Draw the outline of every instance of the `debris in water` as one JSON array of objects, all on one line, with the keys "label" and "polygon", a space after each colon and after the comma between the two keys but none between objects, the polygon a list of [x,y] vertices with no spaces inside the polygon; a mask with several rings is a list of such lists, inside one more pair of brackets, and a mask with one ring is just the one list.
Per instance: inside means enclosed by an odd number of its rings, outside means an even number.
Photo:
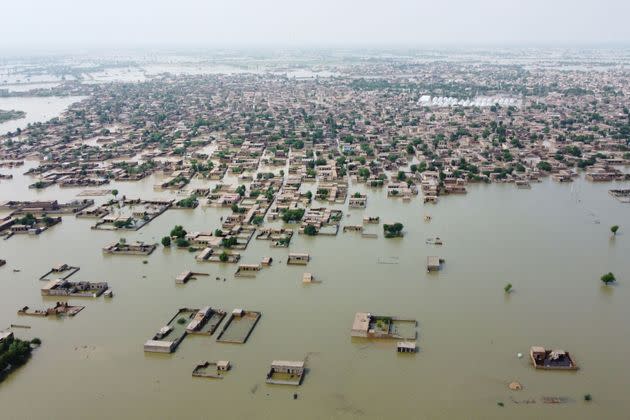
[{"label": "debris in water", "polygon": [[512,381],[508,386],[510,390],[522,390],[523,387],[522,386],[519,382],[515,381]]},{"label": "debris in water", "polygon": [[564,397],[548,396],[543,396],[542,398],[542,402],[548,404],[555,404],[564,403],[568,402],[568,398]]}]

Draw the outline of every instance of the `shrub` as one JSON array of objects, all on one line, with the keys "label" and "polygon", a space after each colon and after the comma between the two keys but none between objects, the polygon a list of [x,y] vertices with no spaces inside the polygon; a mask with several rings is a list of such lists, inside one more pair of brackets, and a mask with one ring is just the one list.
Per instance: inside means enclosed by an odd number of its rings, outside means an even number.
[{"label": "shrub", "polygon": [[610,272],[601,276],[601,281],[607,285],[616,281],[616,279],[613,273]]},{"label": "shrub", "polygon": [[314,236],[318,234],[316,227],[310,224],[308,224],[304,229],[304,234],[311,236]]},{"label": "shrub", "polygon": [[231,248],[237,244],[237,238],[233,236],[232,236],[228,238],[223,238],[221,242],[221,245],[226,248]]},{"label": "shrub", "polygon": [[285,223],[291,222],[294,221],[300,221],[302,218],[304,214],[305,210],[303,209],[293,209],[291,210],[287,209],[282,212],[282,218]]},{"label": "shrub", "polygon": [[176,246],[182,248],[187,247],[190,245],[189,241],[184,238],[178,238],[176,241]]}]

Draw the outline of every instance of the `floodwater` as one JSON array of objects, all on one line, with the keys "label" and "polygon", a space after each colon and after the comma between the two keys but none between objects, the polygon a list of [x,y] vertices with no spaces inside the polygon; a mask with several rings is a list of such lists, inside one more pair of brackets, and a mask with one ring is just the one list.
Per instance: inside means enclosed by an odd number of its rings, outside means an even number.
[{"label": "floodwater", "polygon": [[[614,184],[593,184],[580,180],[568,185],[546,180],[525,191],[510,185],[471,185],[467,196],[442,197],[437,205],[423,205],[419,196],[408,202],[386,198],[384,190],[352,185],[349,192],[369,192],[367,210],[349,210],[345,204],[342,224],[360,224],[364,215],[381,216],[381,223],[402,222],[406,230],[404,239],[383,239],[380,225],[367,230],[379,233],[379,239],[364,239],[355,233],[340,233],[335,237],[294,235],[289,250],[269,248],[269,242],[252,239],[240,262],[257,264],[264,255],[273,257],[274,263],[253,278],[232,276],[237,265],[197,263],[189,251],[159,248],[150,256],[104,256],[100,248],[120,238],[156,243],[177,223],[192,231],[213,231],[231,210],[203,207],[192,210],[169,210],[137,232],[92,231],[93,220],[64,216],[63,223],[38,236],[15,236],[0,243],[0,257],[8,261],[0,270],[0,330],[12,324],[30,324],[30,329],[14,329],[18,338],[40,337],[43,342],[30,361],[0,384],[1,418],[208,418],[296,418],[386,418],[445,419],[561,418],[566,419],[622,418],[630,408],[626,390],[630,388],[630,369],[625,359],[630,348],[629,306],[630,236],[625,230],[630,224],[630,205],[619,203],[606,193]],[[217,343],[214,337],[188,336],[173,355],[145,354],[142,345],[182,307],[199,308],[208,305],[228,311],[237,308],[263,312],[260,320],[245,345]],[[40,297],[40,276],[61,262],[82,267],[70,280],[107,281],[114,291],[114,299],[68,299],[87,308],[75,317],[62,320],[18,317],[17,308],[27,305],[35,309],[53,305],[56,299]],[[397,355],[394,342],[350,339],[350,330],[355,311],[417,319],[419,354]],[[76,199],[83,188],[28,190],[34,178],[21,175],[36,163],[28,160],[23,167],[0,170],[14,175],[14,180],[0,180],[0,201],[12,199]],[[569,350],[582,368],[577,372],[539,372],[531,368],[526,355],[531,344]],[[306,360],[309,369],[301,388],[267,385],[264,381],[270,362],[275,359]],[[152,189],[162,178],[156,175],[136,183],[114,183],[102,188],[118,190],[129,198],[176,198],[184,194]],[[191,378],[192,367],[203,361],[230,360],[234,367],[222,380]],[[41,106],[42,119],[54,116],[78,98],[56,98],[55,108]],[[309,252],[312,259],[307,267],[285,265],[288,252]],[[426,274],[425,261],[430,254],[446,258],[442,272]],[[187,269],[210,274],[176,286],[174,276]],[[605,288],[598,278],[610,270],[616,274],[620,284]],[[20,102],[8,107],[0,99],[0,109],[25,109],[32,98],[19,98]],[[303,272],[311,272],[321,283],[304,286],[301,282]],[[543,404],[542,396],[567,397],[564,404]],[[508,391],[507,384],[515,379],[524,385],[524,391]],[[441,236],[444,246],[426,245],[426,238]],[[621,224],[620,233],[612,239],[609,226]],[[507,296],[502,289],[509,281],[515,290]],[[194,179],[194,187],[217,183]],[[593,395],[591,403],[582,401],[587,392]],[[93,197],[100,204],[111,196]],[[314,190],[316,184],[304,184],[302,188]]]},{"label": "floodwater", "polygon": [[18,128],[24,129],[30,123],[45,121],[57,116],[67,109],[70,105],[83,99],[83,97],[75,97],[69,96],[67,97],[4,97],[0,98],[0,109],[5,110],[12,110],[23,111],[27,114],[24,118],[12,120],[0,124],[0,133],[4,134],[9,131],[14,131]]},{"label": "floodwater", "polygon": [[[89,230],[93,220],[64,216],[62,223],[38,236],[16,236],[0,243],[0,257],[8,261],[0,270],[0,320],[2,329],[12,323],[30,325],[32,329],[14,329],[19,338],[41,337],[43,344],[28,363],[0,384],[0,403],[4,418],[212,418],[383,418],[448,419],[560,418],[565,419],[623,418],[629,410],[630,366],[626,361],[629,353],[630,245],[630,206],[619,203],[606,193],[611,184],[593,184],[580,180],[568,185],[548,180],[521,191],[510,185],[472,185],[467,196],[443,197],[437,205],[423,205],[419,196],[408,202],[386,198],[385,189],[370,189],[367,210],[348,210],[345,204],[342,224],[360,224],[364,215],[381,216],[381,223],[400,221],[406,226],[404,239],[383,239],[364,239],[354,233],[340,233],[335,237],[294,235],[289,250],[269,248],[269,242],[252,239],[240,262],[257,264],[264,255],[274,257],[273,265],[260,271],[256,278],[233,277],[237,265],[197,263],[189,251],[159,248],[150,256],[104,256],[100,248],[120,238],[157,243],[177,223],[192,231],[213,231],[230,209],[169,210],[137,232],[124,233]],[[173,355],[144,354],[142,345],[182,307],[198,308],[207,305],[230,311],[237,308],[262,312],[262,317],[245,345],[217,343],[215,337],[188,336]],[[82,267],[70,280],[108,281],[114,292],[114,299],[68,299],[88,307],[74,318],[61,320],[18,317],[15,312],[24,305],[36,308],[53,305],[55,300],[40,297],[38,277],[60,262]],[[350,339],[353,316],[359,311],[418,319],[418,354],[397,355],[394,342]],[[74,199],[82,189],[27,190],[33,179],[20,175],[35,163],[29,162],[23,167],[1,171],[14,174],[13,181],[0,181],[0,199]],[[575,373],[534,371],[526,357],[531,344],[569,350],[583,369]],[[306,358],[308,370],[301,388],[265,385],[265,376],[272,359],[298,360]],[[153,191],[157,175],[139,182],[109,184],[128,197],[174,197],[174,193]],[[203,361],[230,360],[234,367],[221,381],[191,377],[193,366]],[[285,265],[287,252],[309,252],[312,259],[307,267]],[[443,271],[427,275],[424,262],[432,254],[446,259]],[[175,286],[175,275],[187,269],[211,274]],[[617,275],[619,285],[603,287],[598,277],[610,270]],[[304,286],[301,282],[305,270],[323,283]],[[567,397],[564,404],[543,404],[542,396]],[[445,241],[441,247],[426,244],[425,239],[439,236]],[[523,391],[509,391],[507,385],[515,379],[523,384]],[[615,239],[608,228],[615,223],[623,226]],[[512,282],[515,292],[506,296],[502,287]],[[366,190],[361,186],[351,186],[349,193]],[[587,392],[594,396],[591,402],[582,401]],[[111,197],[95,197],[98,203]],[[535,399],[533,404],[515,403]]]}]

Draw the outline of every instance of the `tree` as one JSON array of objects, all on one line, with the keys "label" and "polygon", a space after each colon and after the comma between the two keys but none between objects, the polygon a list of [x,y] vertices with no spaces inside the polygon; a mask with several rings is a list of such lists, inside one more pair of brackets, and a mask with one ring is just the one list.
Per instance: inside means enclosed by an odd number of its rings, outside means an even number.
[{"label": "tree", "polygon": [[367,168],[360,168],[358,171],[359,178],[360,177],[366,179],[370,176],[370,170]]},{"label": "tree", "polygon": [[125,220],[117,220],[114,222],[114,226],[117,228],[121,229],[122,228],[130,228],[133,223],[132,219],[130,218],[129,218]]},{"label": "tree", "polygon": [[237,238],[234,236],[230,236],[229,238],[225,237],[222,239],[221,243],[223,247],[227,248],[231,248],[237,244]]},{"label": "tree", "polygon": [[31,354],[31,347],[30,342],[11,337],[4,340],[0,345],[0,381],[3,379],[5,374],[11,370],[24,364],[29,358]]},{"label": "tree", "polygon": [[305,211],[306,210],[302,209],[297,208],[299,209],[285,209],[282,214],[282,218],[285,223],[288,223],[294,221],[300,221],[303,216]]},{"label": "tree", "polygon": [[240,214],[244,213],[248,210],[247,209],[243,207],[239,207],[238,204],[234,203],[230,207],[233,213]]},{"label": "tree", "polygon": [[170,235],[171,237],[182,238],[184,238],[187,233],[181,225],[177,225],[171,230]]},{"label": "tree", "polygon": [[386,238],[401,237],[403,228],[404,227],[402,223],[396,222],[398,223],[392,224],[385,224],[383,225],[385,236]]},{"label": "tree", "polygon": [[27,213],[25,216],[17,220],[17,224],[27,225],[28,226],[32,226],[34,225],[38,222],[32,213]]},{"label": "tree", "polygon": [[171,245],[171,238],[168,236],[166,236],[162,238],[161,242],[164,247],[170,247]]},{"label": "tree", "polygon": [[259,215],[252,217],[252,221],[251,223],[258,226],[262,225],[262,224],[264,221],[264,217],[260,215]]},{"label": "tree", "polygon": [[609,272],[609,273],[602,275],[601,280],[605,285],[608,285],[616,281],[616,279],[613,273]]},{"label": "tree", "polygon": [[220,261],[223,262],[227,262],[229,258],[229,254],[227,252],[223,251],[219,256]]},{"label": "tree", "polygon": [[512,284],[510,283],[508,283],[504,288],[505,293],[510,293],[512,290]]},{"label": "tree", "polygon": [[305,234],[309,236],[314,236],[318,234],[316,227],[310,224],[308,224],[304,229],[304,234]]},{"label": "tree", "polygon": [[178,207],[189,208],[193,208],[198,205],[198,200],[197,200],[195,195],[190,196],[190,197],[180,200],[176,203]]},{"label": "tree", "polygon": [[114,197],[116,197],[118,195],[119,191],[117,189],[113,189],[112,192],[111,192]]},{"label": "tree", "polygon": [[614,236],[615,234],[616,236],[617,231],[619,230],[619,226],[617,225],[613,225],[610,229]]},{"label": "tree", "polygon": [[176,240],[176,246],[182,248],[187,247],[190,245],[189,241],[182,237]]}]

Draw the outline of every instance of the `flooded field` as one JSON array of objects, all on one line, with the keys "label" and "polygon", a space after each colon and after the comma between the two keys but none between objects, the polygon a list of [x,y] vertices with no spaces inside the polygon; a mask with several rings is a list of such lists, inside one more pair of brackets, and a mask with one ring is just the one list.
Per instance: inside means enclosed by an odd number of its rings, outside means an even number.
[{"label": "flooded field", "polygon": [[[518,190],[512,185],[470,185],[468,195],[443,197],[437,205],[422,205],[420,197],[408,202],[386,198],[385,190],[351,185],[349,192],[369,192],[367,210],[348,210],[347,204],[334,206],[344,210],[343,224],[360,224],[364,215],[381,216],[377,240],[350,233],[318,237],[294,236],[289,249],[269,248],[269,241],[252,240],[242,255],[241,264],[258,264],[265,255],[273,257],[273,265],[258,272],[256,278],[235,278],[235,264],[198,263],[187,250],[159,248],[149,256],[105,256],[100,248],[123,237],[130,241],[158,242],[177,223],[190,231],[212,231],[231,210],[203,207],[188,211],[169,210],[137,232],[91,231],[92,220],[63,216],[63,222],[38,236],[18,235],[0,243],[0,257],[8,261],[0,270],[0,319],[5,327],[13,323],[30,325],[31,329],[15,329],[20,338],[40,337],[44,343],[29,362],[0,385],[0,402],[6,418],[46,418],[63,413],[66,418],[108,418],[124,413],[131,417],[198,418],[212,414],[227,418],[292,418],[298,409],[303,418],[535,418],[543,416],[571,419],[614,418],[630,409],[626,391],[630,385],[630,369],[625,362],[630,344],[629,317],[630,240],[624,229],[630,225],[629,207],[607,195],[613,184],[594,184],[579,180],[572,184],[559,184],[547,179],[530,190]],[[189,335],[172,355],[143,353],[143,343],[181,307],[198,308],[209,305],[229,311],[236,307],[261,311],[263,315],[245,345],[220,343],[214,337]],[[87,306],[78,316],[58,322],[45,318],[19,319],[16,311],[23,306],[38,307],[54,304],[54,299],[41,299],[39,277],[59,262],[81,267],[71,280],[107,281],[114,292],[114,299],[69,299],[69,303]],[[419,354],[397,355],[394,340],[374,341],[349,337],[355,312],[363,311],[417,320]],[[4,170],[15,178],[0,182],[1,199],[57,199],[62,202],[77,198],[81,188],[28,190],[34,179],[20,175],[35,163],[28,161],[24,167]],[[543,372],[532,369],[527,354],[532,344],[569,350],[581,368],[578,372]],[[272,360],[306,360],[309,371],[300,388],[267,385],[264,378]],[[135,183],[112,183],[106,187],[129,197],[174,198],[176,193],[153,191],[160,178],[154,176]],[[194,381],[191,369],[202,360],[231,360],[234,369],[221,381]],[[383,239],[381,224],[403,222],[405,235],[402,239]],[[286,266],[288,252],[309,252],[312,259],[307,266]],[[173,279],[184,270],[210,273],[178,288]],[[427,274],[424,261],[430,254],[446,259],[441,272]],[[603,287],[598,277],[609,271],[616,273],[619,285]],[[311,272],[322,283],[305,286],[301,282],[304,271]],[[562,397],[565,404],[546,404],[541,397]],[[444,246],[427,245],[425,240],[439,235]],[[525,389],[511,392],[506,385],[518,380]],[[608,228],[615,223],[623,226],[615,239]],[[502,290],[508,282],[515,288],[509,296]],[[582,401],[586,393],[593,394],[593,402]],[[98,205],[111,196],[94,197]]]},{"label": "flooded field", "polygon": [[14,131],[19,128],[23,129],[30,123],[45,121],[57,116],[61,113],[66,110],[68,106],[83,99],[82,97],[2,97],[0,100],[0,109],[5,110],[10,110],[23,111],[27,114],[24,118],[12,120],[0,124],[0,133],[5,133],[9,131]]}]

